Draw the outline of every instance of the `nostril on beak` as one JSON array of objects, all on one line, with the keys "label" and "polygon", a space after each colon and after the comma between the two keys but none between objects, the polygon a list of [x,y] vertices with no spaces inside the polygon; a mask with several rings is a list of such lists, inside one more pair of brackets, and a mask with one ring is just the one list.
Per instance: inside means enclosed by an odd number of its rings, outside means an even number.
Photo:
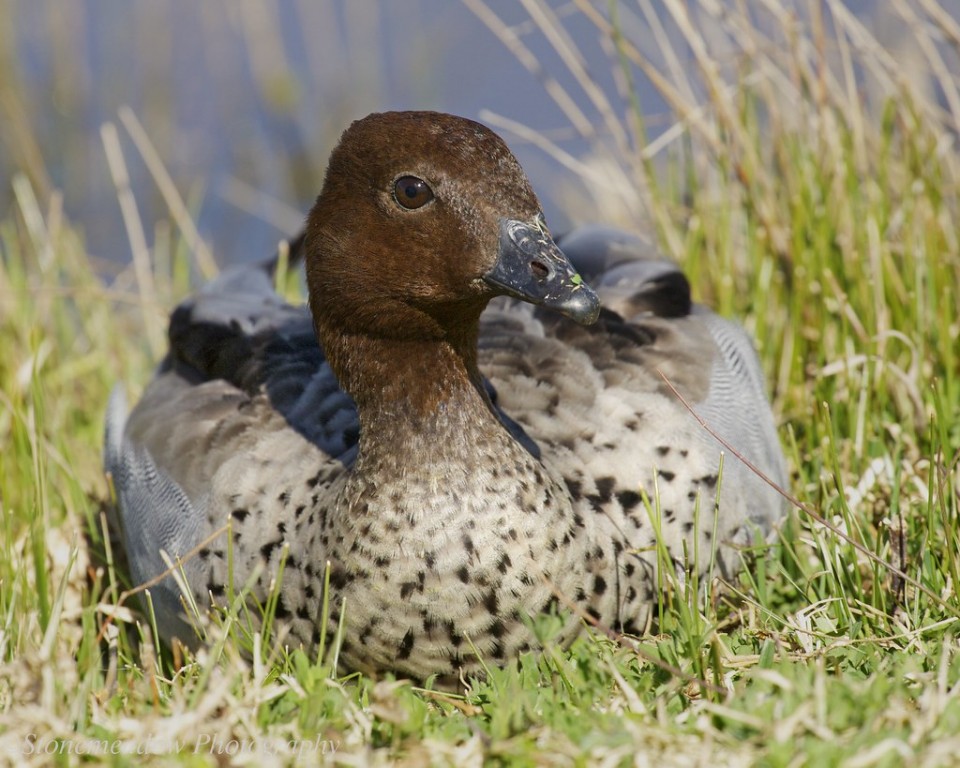
[{"label": "nostril on beak", "polygon": [[546,278],[550,275],[551,271],[544,263],[538,260],[532,260],[530,264],[531,271],[536,279],[541,280]]}]

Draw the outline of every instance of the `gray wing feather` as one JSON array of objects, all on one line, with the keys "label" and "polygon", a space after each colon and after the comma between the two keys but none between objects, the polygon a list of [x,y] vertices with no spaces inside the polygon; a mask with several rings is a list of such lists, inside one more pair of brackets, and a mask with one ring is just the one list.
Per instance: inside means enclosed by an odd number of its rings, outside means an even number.
[{"label": "gray wing feather", "polygon": [[[112,392],[107,409],[104,452],[105,467],[114,482],[121,518],[113,517],[112,524],[122,536],[132,581],[136,585],[144,583],[168,568],[159,553],[162,549],[174,563],[195,546],[200,534],[203,517],[178,484],[156,465],[148,452],[125,439],[124,431],[127,415],[126,398],[118,385]],[[151,589],[151,597],[159,626],[187,642],[196,636],[182,617],[180,590],[172,576],[168,576]]]},{"label": "gray wing feather", "polygon": [[[696,409],[706,422],[728,441],[751,463],[781,488],[786,488],[788,481],[785,463],[772,414],[768,405],[763,374],[751,339],[740,326],[698,306],[696,316],[702,320],[716,343],[718,354],[712,366],[708,394]],[[777,492],[761,481],[745,466],[735,459],[733,463],[740,481],[755,484],[756,495],[748,499],[750,520],[768,532],[783,513],[784,501]]]}]

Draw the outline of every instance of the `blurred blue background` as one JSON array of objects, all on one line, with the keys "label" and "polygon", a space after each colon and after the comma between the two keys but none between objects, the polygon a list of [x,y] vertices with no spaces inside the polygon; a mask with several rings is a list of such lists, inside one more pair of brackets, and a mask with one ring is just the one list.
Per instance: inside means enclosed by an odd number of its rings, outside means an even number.
[{"label": "blurred blue background", "polygon": [[[376,110],[428,108],[496,122],[497,115],[528,127],[577,159],[609,141],[595,105],[529,11],[547,7],[580,53],[586,71],[620,115],[628,112],[621,67],[611,45],[577,4],[560,0],[401,0],[156,0],[147,3],[124,0],[0,0],[5,25],[0,34],[0,211],[12,207],[11,177],[24,170],[31,179],[43,206],[53,190],[62,190],[65,215],[83,231],[89,253],[106,261],[126,262],[130,249],[104,151],[100,126],[116,122],[137,205],[149,240],[170,214],[128,131],[118,121],[118,109],[128,105],[145,129],[219,263],[255,258],[274,249],[277,239],[295,230],[319,188],[327,153],[348,122]],[[500,129],[533,180],[554,230],[605,214],[590,201],[579,175],[518,132]],[[657,2],[651,4],[665,25],[659,32],[643,16],[644,2],[620,2],[616,7],[625,33],[661,67],[657,34],[679,39]],[[882,0],[847,0],[843,4],[895,52],[904,26]],[[648,138],[657,137],[673,121],[654,88],[634,71]],[[593,128],[578,131],[548,92],[545,79],[553,77]],[[686,2],[706,39],[717,32],[706,2]],[[532,72],[503,44],[502,36],[514,36],[536,62]],[[784,1],[799,19],[807,19],[816,2]],[[491,9],[504,24],[497,35],[476,13]],[[607,14],[609,2],[592,5]]]}]

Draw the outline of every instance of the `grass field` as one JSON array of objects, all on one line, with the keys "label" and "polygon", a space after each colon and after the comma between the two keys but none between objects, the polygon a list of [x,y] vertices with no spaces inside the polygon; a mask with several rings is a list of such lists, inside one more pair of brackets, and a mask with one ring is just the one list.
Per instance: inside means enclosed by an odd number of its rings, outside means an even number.
[{"label": "grass field", "polygon": [[[101,421],[109,390],[120,379],[139,391],[163,349],[166,314],[204,267],[188,226],[136,249],[133,265],[106,281],[54,194],[39,198],[28,171],[9,180],[16,203],[0,229],[0,764],[76,764],[86,759],[117,764],[213,765],[246,760],[252,764],[591,765],[938,766],[960,761],[960,259],[957,222],[960,215],[960,27],[932,0],[898,4],[918,55],[910,66],[880,45],[836,2],[814,3],[807,22],[775,3],[730,3],[708,40],[673,0],[663,4],[692,59],[685,67],[655,67],[675,51],[644,51],[611,13],[577,2],[607,38],[626,96],[612,105],[583,76],[612,140],[582,164],[595,199],[569,205],[610,211],[613,219],[644,210],[643,226],[685,267],[699,300],[743,321],[755,336],[769,378],[791,469],[795,508],[776,543],[758,558],[754,573],[702,600],[677,588],[665,596],[658,636],[614,639],[592,630],[567,651],[554,648],[472,682],[457,696],[336,672],[334,647],[318,657],[282,651],[272,636],[246,638],[229,622],[195,658],[174,659],[151,640],[152,632],[98,536],[109,490],[100,465]],[[645,118],[630,101],[631,77],[653,79],[670,106],[675,128],[656,148],[639,141]],[[497,33],[505,32],[482,2],[469,1]]]}]

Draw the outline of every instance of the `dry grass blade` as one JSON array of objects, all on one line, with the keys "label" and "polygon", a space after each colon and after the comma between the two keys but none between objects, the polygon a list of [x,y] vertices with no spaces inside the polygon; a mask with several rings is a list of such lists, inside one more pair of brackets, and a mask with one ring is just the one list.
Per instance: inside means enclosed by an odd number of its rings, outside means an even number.
[{"label": "dry grass blade", "polygon": [[[157,293],[154,281],[149,249],[136,202],[130,184],[130,180],[116,128],[113,123],[105,123],[101,128],[101,136],[111,174],[117,193],[117,197],[130,244],[141,308],[144,313],[157,306]],[[152,353],[158,357],[164,353],[165,339],[156,323],[150,322],[145,315],[143,324],[147,330]]]},{"label": "dry grass blade", "polygon": [[[697,105],[688,102],[679,89],[653,65],[649,58],[627,39],[622,42],[622,50],[631,63],[637,65],[682,121],[689,124],[718,154],[722,151],[722,144],[717,133],[710,122],[697,116]],[[614,26],[586,0],[575,0],[577,6],[594,24],[604,36],[615,37]]]},{"label": "dry grass blade", "polygon": [[939,83],[953,120],[953,130],[960,132],[960,94],[957,89],[957,83],[937,47],[937,42],[933,39],[928,27],[918,16],[912,7],[903,0],[893,0],[893,5],[906,23],[913,30],[913,39],[917,40],[929,66],[931,72]]},{"label": "dry grass blade", "polygon": [[556,15],[543,0],[522,0],[523,5],[536,25],[543,33],[600,115],[607,132],[612,136],[616,145],[623,157],[629,157],[630,151],[627,132],[616,115],[608,98],[587,70],[584,59],[557,19]]},{"label": "dry grass blade", "polygon": [[145,162],[173,217],[187,242],[202,276],[208,280],[216,276],[218,268],[214,259],[199,233],[182,198],[145,130],[130,107],[121,107],[118,113],[119,117]]},{"label": "dry grass blade", "polygon": [[539,148],[563,166],[583,177],[590,177],[594,172],[592,167],[564,150],[542,133],[519,122],[484,109],[480,114],[480,118],[500,130],[513,134]]},{"label": "dry grass blade", "polygon": [[223,198],[239,209],[253,216],[261,217],[281,232],[292,235],[304,227],[305,217],[302,211],[277,198],[268,195],[236,177],[228,177],[222,193]]},{"label": "dry grass blade", "polygon": [[671,38],[668,34],[650,0],[639,0],[644,20],[650,28],[652,36],[665,60],[670,80],[677,88],[680,94],[691,104],[697,101],[693,85],[687,73],[687,68],[681,63],[680,56],[676,50]]},{"label": "dry grass blade", "polygon": [[960,55],[960,24],[957,19],[949,14],[937,0],[919,0],[921,5],[938,29],[946,38],[957,54]]},{"label": "dry grass blade", "polygon": [[484,0],[463,0],[464,4],[494,33],[524,67],[541,82],[545,91],[550,95],[579,134],[585,137],[593,136],[595,132],[592,123],[557,79],[543,69],[540,63],[516,33],[502,21]]},{"label": "dry grass blade", "polygon": [[[135,595],[144,593],[178,571],[184,563],[198,556],[201,550],[229,530],[228,526],[224,525],[217,529],[159,574],[145,582],[137,585],[120,593],[113,608],[117,609],[122,607],[127,600]],[[112,623],[116,614],[112,612],[107,615],[98,635],[98,642],[102,640],[107,630]]]}]

